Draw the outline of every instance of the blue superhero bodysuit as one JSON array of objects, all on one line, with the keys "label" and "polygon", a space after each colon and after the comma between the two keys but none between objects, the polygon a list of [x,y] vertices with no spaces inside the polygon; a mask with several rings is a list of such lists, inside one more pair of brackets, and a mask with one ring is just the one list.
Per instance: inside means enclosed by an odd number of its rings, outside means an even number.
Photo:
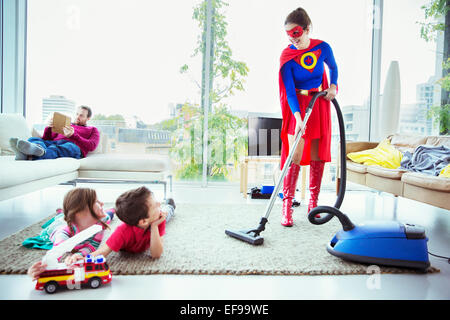
[{"label": "blue superhero bodysuit", "polygon": [[[296,124],[294,113],[299,111],[303,119],[306,107],[313,96],[309,94],[304,95],[297,90],[309,90],[321,87],[321,91],[329,88],[327,76],[323,66],[325,62],[329,69],[331,84],[337,85],[338,71],[332,50],[329,44],[321,40],[315,39],[310,39],[310,45],[307,49],[297,50],[294,45],[290,45],[284,49],[280,57],[279,81],[280,95],[280,100],[283,118],[282,127],[280,135],[282,142],[282,148],[280,166],[282,168],[289,152],[289,146],[288,135],[294,135]],[[309,165],[311,160],[310,153],[311,141],[318,138],[319,144],[318,156],[321,160],[327,162],[331,162],[331,155],[330,151],[331,143],[331,125],[330,102],[323,98],[319,98],[310,115],[304,136],[305,142],[303,154],[300,165]]]},{"label": "blue superhero bodysuit", "polygon": [[[336,62],[331,48],[329,44],[325,42],[321,42],[321,43],[311,48],[302,55],[285,63],[281,69],[281,74],[286,91],[287,100],[293,114],[301,111],[297,97],[296,88],[306,90],[317,88],[322,84],[322,78],[324,71],[324,61],[327,65],[330,73],[330,84],[335,84],[337,87],[338,71]],[[290,45],[290,49],[296,49],[294,45]]]}]

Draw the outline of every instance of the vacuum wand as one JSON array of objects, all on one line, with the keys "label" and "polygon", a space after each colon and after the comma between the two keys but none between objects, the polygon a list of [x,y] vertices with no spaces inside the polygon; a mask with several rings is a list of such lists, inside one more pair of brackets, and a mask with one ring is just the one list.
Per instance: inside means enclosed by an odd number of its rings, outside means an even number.
[{"label": "vacuum wand", "polygon": [[283,169],[281,173],[278,181],[273,191],[269,202],[266,208],[265,215],[261,218],[259,226],[255,229],[245,230],[241,231],[237,231],[225,230],[225,233],[230,236],[249,243],[256,245],[263,243],[263,239],[260,235],[261,232],[265,230],[265,225],[268,221],[268,218],[270,214],[288,169],[291,164],[293,155],[301,139],[305,132],[307,123],[311,113],[313,109],[314,104],[318,97],[327,95],[327,91],[321,91],[323,92],[316,93],[311,100],[305,111],[305,116],[303,120],[303,126],[296,136],[294,143],[285,162]]},{"label": "vacuum wand", "polygon": [[301,139],[304,134],[306,129],[306,125],[312,111],[311,103],[306,110],[306,114],[303,120],[304,125],[298,133],[296,137],[293,145],[286,160],[278,181],[271,196],[270,201],[266,208],[265,218],[268,219],[269,216],[274,204],[276,198],[283,182],[283,180],[291,164],[293,155]]}]

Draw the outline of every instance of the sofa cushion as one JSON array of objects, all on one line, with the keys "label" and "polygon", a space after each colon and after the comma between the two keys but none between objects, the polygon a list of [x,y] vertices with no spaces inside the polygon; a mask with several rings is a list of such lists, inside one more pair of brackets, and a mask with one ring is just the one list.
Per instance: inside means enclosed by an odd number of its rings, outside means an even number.
[{"label": "sofa cushion", "polygon": [[347,160],[346,162],[346,166],[347,170],[353,171],[359,173],[365,173],[367,172],[367,168],[368,166],[361,164],[359,164],[350,160]]},{"label": "sofa cushion", "polygon": [[80,164],[79,160],[71,158],[62,158],[50,160],[28,161],[18,161],[14,160],[14,156],[2,156],[0,159],[0,188],[4,188],[22,184],[36,180],[42,179],[72,172],[77,171]]},{"label": "sofa cushion", "polygon": [[406,134],[394,134],[391,139],[391,145],[392,145],[400,151],[403,152],[408,151],[413,152],[416,147],[420,145],[425,144],[427,140],[427,136],[422,136]]},{"label": "sofa cushion", "polygon": [[429,175],[416,172],[408,172],[403,174],[401,179],[404,183],[411,184],[416,186],[434,190],[444,191],[450,193],[450,178],[446,178]]},{"label": "sofa cushion", "polygon": [[379,166],[368,166],[367,168],[367,172],[380,177],[397,180],[400,180],[402,176],[406,171],[407,170],[399,169],[390,169]]},{"label": "sofa cushion", "polygon": [[439,146],[443,145],[449,147],[450,149],[450,136],[428,136],[425,145]]},{"label": "sofa cushion", "polygon": [[88,156],[80,161],[80,170],[112,171],[159,172],[165,171],[170,169],[170,160],[167,156],[148,154],[116,154],[112,153],[104,154],[96,153],[98,154],[88,154]]},{"label": "sofa cushion", "polygon": [[31,136],[32,132],[28,126],[26,121],[24,117],[20,114],[0,113],[0,143],[1,155],[8,155],[15,154],[9,143],[9,139],[12,137],[23,139],[27,139]]}]

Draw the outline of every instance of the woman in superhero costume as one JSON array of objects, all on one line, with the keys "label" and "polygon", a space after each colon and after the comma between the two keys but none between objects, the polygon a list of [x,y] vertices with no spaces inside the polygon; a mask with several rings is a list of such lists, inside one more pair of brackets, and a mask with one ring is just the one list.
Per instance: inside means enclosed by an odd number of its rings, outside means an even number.
[{"label": "woman in superhero costume", "polygon": [[[305,132],[293,155],[292,163],[284,179],[283,192],[283,203],[281,225],[286,226],[293,226],[292,205],[301,165],[310,165],[310,179],[309,183],[310,197],[308,208],[308,212],[317,205],[325,162],[331,162],[330,144],[331,139],[330,101],[337,95],[337,83],[338,71],[331,47],[324,41],[309,38],[311,20],[304,9],[298,8],[288,15],[285,22],[285,28],[291,44],[283,50],[280,60],[279,79],[280,99],[283,119],[281,133],[282,146],[281,159],[281,169],[282,169],[297,134],[303,126],[302,120],[305,115],[305,110],[314,93],[325,90],[327,95],[318,99],[309,118]],[[327,64],[331,80],[329,85],[323,64]]]}]

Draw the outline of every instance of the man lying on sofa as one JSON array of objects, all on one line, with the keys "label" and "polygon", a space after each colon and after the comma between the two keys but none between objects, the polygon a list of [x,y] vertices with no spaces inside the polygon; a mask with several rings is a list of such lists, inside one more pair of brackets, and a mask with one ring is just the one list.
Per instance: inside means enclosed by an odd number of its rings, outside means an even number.
[{"label": "man lying on sofa", "polygon": [[88,152],[94,151],[99,143],[100,134],[97,128],[85,125],[92,115],[91,109],[87,106],[80,106],[77,111],[75,123],[65,126],[63,129],[64,134],[52,132],[53,122],[53,114],[49,117],[48,124],[44,131],[42,138],[32,137],[27,140],[21,140],[17,138],[10,138],[10,144],[16,154],[16,160],[30,160],[53,159],[64,157],[70,157],[78,159],[86,156]]}]

